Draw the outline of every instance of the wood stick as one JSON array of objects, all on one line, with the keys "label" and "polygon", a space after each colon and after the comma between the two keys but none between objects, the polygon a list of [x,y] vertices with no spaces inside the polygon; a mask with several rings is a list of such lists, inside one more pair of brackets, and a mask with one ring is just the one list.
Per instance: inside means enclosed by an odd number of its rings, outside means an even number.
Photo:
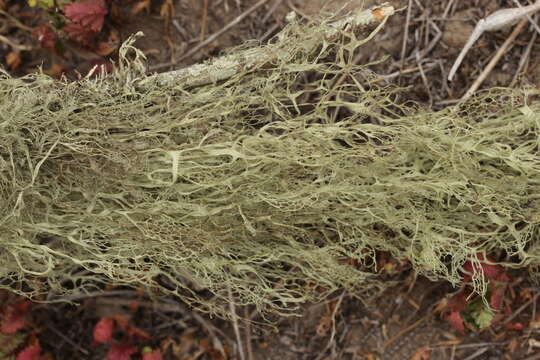
[{"label": "wood stick", "polygon": [[[284,42],[278,41],[278,44],[272,44],[261,47],[244,50],[236,54],[220,57],[204,64],[196,64],[183,69],[152,75],[141,81],[138,86],[144,89],[152,84],[158,84],[161,86],[167,86],[176,85],[182,88],[187,88],[204,85],[217,82],[231,77],[240,72],[248,70],[260,64],[268,63],[277,58],[290,57],[290,47],[285,46]],[[345,28],[357,28],[367,26],[374,24],[383,24],[388,17],[394,14],[395,8],[385,3],[367,10],[360,11],[344,19],[331,24],[331,29],[321,36],[320,42],[325,38],[328,39],[336,35]],[[318,45],[319,41],[312,44],[303,44],[304,47],[314,46]]]}]

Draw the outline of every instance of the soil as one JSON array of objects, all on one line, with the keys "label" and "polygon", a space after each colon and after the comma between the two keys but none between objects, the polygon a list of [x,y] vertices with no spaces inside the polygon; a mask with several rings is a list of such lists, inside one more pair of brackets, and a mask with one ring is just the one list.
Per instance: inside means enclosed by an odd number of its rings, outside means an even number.
[{"label": "soil", "polygon": [[[399,264],[392,268],[382,268],[381,273],[392,285],[376,297],[368,299],[356,299],[345,293],[337,293],[322,304],[306,304],[298,317],[277,319],[274,326],[261,325],[265,321],[250,307],[235,309],[240,317],[252,319],[253,323],[239,322],[238,336],[233,322],[210,318],[170,299],[153,302],[140,291],[115,288],[75,300],[75,304],[38,304],[32,306],[27,334],[37,337],[47,359],[104,359],[109,345],[93,345],[92,330],[99,319],[120,317],[152,336],[144,344],[160,349],[164,359],[277,359],[281,360],[304,359],[322,360],[337,359],[416,359],[540,359],[540,319],[536,314],[539,289],[525,272],[512,272],[506,300],[510,309],[504,319],[482,331],[457,331],[446,319],[440,308],[458,289],[448,284],[417,277],[408,265]],[[448,72],[478,20],[496,10],[516,6],[512,0],[438,0],[422,1],[394,0],[391,4],[402,10],[390,19],[384,29],[366,49],[359,61],[366,63],[388,56],[387,60],[372,68],[381,76],[381,82],[391,82],[410,87],[409,98],[435,111],[456,102],[474,82],[511,32],[512,27],[483,35],[466,56],[453,82],[446,80]],[[185,53],[233,21],[259,0],[174,0],[174,13],[166,17],[161,14],[165,0],[150,1],[150,7],[134,14],[134,10],[142,1],[117,1],[117,13],[109,17],[97,42],[104,42],[113,48],[134,32],[141,31],[146,35],[135,43],[147,55],[149,68],[164,71],[204,61],[248,40],[267,41],[284,26],[286,13],[293,10],[307,18],[323,12],[345,11],[363,5],[379,4],[383,1],[270,0],[188,58],[181,58]],[[81,46],[72,41],[65,41],[63,52],[44,50],[30,30],[43,21],[43,11],[27,6],[24,1],[0,0],[0,6],[9,16],[0,17],[0,56],[3,65],[14,77],[36,72],[41,65],[50,75],[72,78],[86,74],[93,65],[114,60],[115,52],[105,55],[94,47]],[[532,27],[526,27],[481,86],[540,87],[540,45]],[[9,303],[17,298],[3,292],[0,298]],[[408,37],[404,49],[404,33]],[[123,333],[115,333],[118,340]]]}]

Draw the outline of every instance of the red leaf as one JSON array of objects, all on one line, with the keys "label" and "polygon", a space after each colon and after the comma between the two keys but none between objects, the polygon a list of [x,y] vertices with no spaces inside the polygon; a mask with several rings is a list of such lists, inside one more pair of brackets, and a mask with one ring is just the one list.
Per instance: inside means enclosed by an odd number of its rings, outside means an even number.
[{"label": "red leaf", "polygon": [[130,326],[127,331],[128,335],[131,337],[138,337],[138,338],[143,340],[147,340],[151,339],[151,336],[146,332],[140,329],[133,326]]},{"label": "red leaf", "polygon": [[[499,265],[494,265],[487,262],[483,254],[479,253],[478,252],[477,257],[481,264],[474,264],[470,261],[465,262],[463,267],[466,273],[464,277],[464,282],[469,282],[472,276],[478,273],[482,273],[484,278],[489,280],[496,279],[504,272],[504,268]],[[488,257],[487,261],[492,261]]]},{"label": "red leaf", "polygon": [[133,353],[137,352],[137,347],[133,346],[123,345],[115,345],[110,348],[106,358],[106,360],[130,360]]},{"label": "red leaf", "polygon": [[95,326],[93,330],[93,335],[94,343],[106,343],[112,341],[112,336],[114,329],[114,320],[110,318],[102,318]]},{"label": "red leaf", "polygon": [[139,337],[140,339],[147,340],[151,338],[151,337],[148,333],[129,324],[127,320],[124,317],[120,316],[116,316],[114,319],[122,330],[123,330],[131,337]]},{"label": "red leaf", "polygon": [[463,320],[460,313],[458,311],[454,311],[449,314],[446,318],[446,319],[450,324],[453,328],[463,333],[465,332],[465,329]]},{"label": "red leaf", "polygon": [[31,345],[30,345],[25,348],[17,355],[16,360],[39,360],[40,356],[41,350],[39,342],[37,342]]},{"label": "red leaf", "polygon": [[56,35],[54,31],[47,25],[41,22],[37,27],[33,29],[32,34],[39,42],[41,47],[45,49],[54,49],[56,42]]},{"label": "red leaf", "polygon": [[449,310],[453,312],[457,312],[461,311],[465,309],[467,305],[467,298],[470,293],[467,291],[460,291],[460,292],[452,297],[448,302],[446,308]]},{"label": "red leaf", "polygon": [[30,302],[26,300],[17,303],[9,306],[5,309],[0,326],[0,333],[7,334],[13,334],[25,326],[26,322],[25,316],[29,306],[30,306]]},{"label": "red leaf", "polygon": [[64,10],[66,17],[74,23],[79,24],[95,32],[101,31],[104,22],[104,18],[108,11],[106,5],[105,0],[86,0],[88,1],[83,1],[65,5]]},{"label": "red leaf", "polygon": [[501,286],[494,286],[496,285],[492,286],[492,290],[490,298],[490,307],[495,311],[501,311],[502,309],[502,304],[506,287],[505,285]]},{"label": "red leaf", "polygon": [[[508,323],[504,325],[506,329],[513,330],[522,330],[524,329],[524,325],[520,322],[516,322],[514,323]],[[143,356],[143,360],[147,360],[144,358]]]},{"label": "red leaf", "polygon": [[70,23],[65,25],[63,29],[72,39],[84,45],[89,45],[92,41],[95,35],[95,33],[88,28],[83,25],[74,23]]},{"label": "red leaf", "polygon": [[145,347],[142,352],[143,353],[142,360],[162,360],[162,356],[159,348],[152,351],[152,349],[148,347]]}]

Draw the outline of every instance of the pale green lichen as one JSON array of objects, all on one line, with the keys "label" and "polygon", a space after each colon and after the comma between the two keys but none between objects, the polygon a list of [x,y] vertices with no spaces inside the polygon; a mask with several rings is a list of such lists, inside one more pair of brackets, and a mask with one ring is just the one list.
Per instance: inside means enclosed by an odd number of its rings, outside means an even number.
[{"label": "pale green lichen", "polygon": [[[298,51],[314,32],[293,23],[287,30],[289,55],[259,64],[215,84],[193,87],[149,81],[144,73],[143,58],[127,43],[121,69],[113,75],[73,82],[56,82],[41,73],[16,80],[2,72],[0,83],[0,286],[31,297],[86,293],[106,284],[144,286],[152,292],[172,294],[204,310],[225,314],[230,290],[238,304],[254,304],[266,312],[292,314],[302,302],[318,300],[341,288],[359,297],[385,286],[375,275],[373,261],[376,251],[386,251],[401,259],[408,259],[421,274],[459,284],[462,264],[482,252],[505,252],[512,261],[507,266],[539,266],[540,176],[539,142],[540,104],[527,102],[526,93],[504,89],[490,90],[467,102],[436,112],[425,112],[412,105],[398,105],[394,100],[400,89],[373,86],[375,77],[365,65],[354,65],[351,61],[368,34],[344,33],[307,50]],[[347,80],[335,88],[331,88],[343,74]],[[480,292],[485,287],[481,279],[475,285]],[[127,60],[130,51],[140,58]]]}]

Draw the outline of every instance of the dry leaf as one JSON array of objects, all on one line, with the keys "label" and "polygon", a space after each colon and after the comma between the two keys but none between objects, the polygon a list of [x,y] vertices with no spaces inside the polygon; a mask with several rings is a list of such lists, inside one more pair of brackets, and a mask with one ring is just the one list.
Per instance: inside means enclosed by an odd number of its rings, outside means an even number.
[{"label": "dry leaf", "polygon": [[424,347],[420,348],[419,348],[411,358],[410,360],[429,360],[430,358],[430,352],[428,348]]},{"label": "dry leaf", "polygon": [[535,339],[531,338],[532,339],[529,339],[528,343],[530,347],[535,348],[540,348],[540,341],[539,341]]},{"label": "dry leaf", "polygon": [[99,55],[102,56],[107,56],[114,52],[117,49],[118,45],[113,43],[107,42],[98,42],[96,45],[94,52]]},{"label": "dry leaf", "polygon": [[143,10],[146,10],[148,14],[150,11],[151,0],[142,0],[133,6],[133,7],[130,12],[130,16],[134,16]]},{"label": "dry leaf", "polygon": [[175,9],[172,0],[165,0],[160,9],[160,16],[164,18],[169,19],[175,15]]},{"label": "dry leaf", "polygon": [[11,70],[16,70],[14,69],[18,68],[21,63],[21,57],[19,52],[11,51],[6,56],[5,60],[7,65]]},{"label": "dry leaf", "polygon": [[60,77],[65,71],[64,67],[61,65],[57,63],[53,63],[51,67],[47,70],[44,71],[44,73],[54,78],[60,78]]}]

